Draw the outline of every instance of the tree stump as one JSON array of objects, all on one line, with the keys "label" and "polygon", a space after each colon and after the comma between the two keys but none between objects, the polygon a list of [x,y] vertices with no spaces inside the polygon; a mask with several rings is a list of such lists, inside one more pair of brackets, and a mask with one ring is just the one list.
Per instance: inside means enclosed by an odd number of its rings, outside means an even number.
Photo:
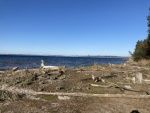
[{"label": "tree stump", "polygon": [[143,73],[136,73],[135,78],[135,83],[141,84],[143,79],[142,74]]}]

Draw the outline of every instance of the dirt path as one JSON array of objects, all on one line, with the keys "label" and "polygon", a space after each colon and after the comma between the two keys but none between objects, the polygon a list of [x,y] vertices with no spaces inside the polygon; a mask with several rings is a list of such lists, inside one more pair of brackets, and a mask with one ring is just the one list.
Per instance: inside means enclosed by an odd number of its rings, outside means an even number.
[{"label": "dirt path", "polygon": [[13,93],[17,93],[29,95],[50,95],[65,96],[74,96],[89,97],[96,97],[111,98],[150,98],[150,95],[133,95],[117,94],[96,94],[80,93],[68,93],[52,92],[36,92],[32,90],[28,89],[19,88],[15,87],[9,87],[6,85],[2,85],[0,88],[0,90],[5,90]]}]

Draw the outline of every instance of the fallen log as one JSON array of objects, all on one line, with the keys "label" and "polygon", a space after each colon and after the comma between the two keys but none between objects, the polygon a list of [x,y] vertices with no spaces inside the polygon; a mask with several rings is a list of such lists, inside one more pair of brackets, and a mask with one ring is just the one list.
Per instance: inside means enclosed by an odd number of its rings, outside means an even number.
[{"label": "fallen log", "polygon": [[103,85],[93,84],[88,84],[91,86],[96,87],[107,88],[114,87],[111,85],[107,86]]},{"label": "fallen log", "polygon": [[45,61],[41,60],[41,68],[44,69],[55,70],[59,70],[59,67],[57,66],[46,66],[45,67],[44,62]]},{"label": "fallen log", "polygon": [[120,86],[116,85],[118,86],[115,86],[115,88],[119,88],[120,90],[124,90],[136,92],[144,92],[142,90],[138,90],[130,88]]},{"label": "fallen log", "polygon": [[117,77],[117,75],[107,75],[109,76],[104,76],[100,78],[106,78],[104,79],[108,78]]},{"label": "fallen log", "polygon": [[13,66],[12,71],[16,71],[20,68],[18,67],[14,67]]},{"label": "fallen log", "polygon": [[15,87],[9,87],[6,85],[2,85],[0,88],[0,90],[4,90],[9,91],[13,93],[16,93],[30,95],[42,95],[40,94],[45,95],[50,95],[65,96],[75,96],[80,97],[78,96],[85,97],[97,97],[112,98],[135,98],[139,99],[142,98],[140,99],[145,98],[150,99],[150,95],[134,95],[118,94],[97,94],[81,93],[64,93],[52,92],[54,93],[50,92],[36,92],[30,89],[19,88]]},{"label": "fallen log", "polygon": [[94,80],[96,82],[100,81],[104,83],[105,83],[105,80],[100,77],[93,75],[92,76],[92,80]]},{"label": "fallen log", "polygon": [[122,92],[124,90],[136,92],[144,92],[146,91],[140,90],[138,90],[130,88],[120,86],[117,84],[107,81],[105,82],[107,82],[114,86],[115,88],[119,88]]}]

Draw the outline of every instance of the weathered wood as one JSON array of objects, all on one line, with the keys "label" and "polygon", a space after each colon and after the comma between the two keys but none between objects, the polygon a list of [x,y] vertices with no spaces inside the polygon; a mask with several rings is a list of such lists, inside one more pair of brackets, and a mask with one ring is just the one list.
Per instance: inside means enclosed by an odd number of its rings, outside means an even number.
[{"label": "weathered wood", "polygon": [[144,83],[149,84],[150,84],[150,80],[145,80],[147,79],[143,80]]},{"label": "weathered wood", "polygon": [[96,87],[107,88],[114,87],[111,85],[107,86],[103,85],[93,84],[88,84],[91,86]]},{"label": "weathered wood", "polygon": [[12,71],[16,71],[20,68],[18,67],[14,67],[13,66]]},{"label": "weathered wood", "polygon": [[93,81],[98,82],[99,81],[99,77],[94,75],[92,75],[92,80],[95,80]]},{"label": "weathered wood", "polygon": [[112,85],[116,88],[119,88],[122,92],[124,90],[136,92],[142,92],[144,90],[138,90],[130,88],[124,87],[123,85],[123,87],[118,85],[118,84],[113,83],[108,81],[105,81],[108,83]]},{"label": "weathered wood", "polygon": [[135,78],[135,83],[137,83],[141,84],[143,79],[142,77],[142,73],[136,73]]},{"label": "weathered wood", "polygon": [[106,78],[104,79],[108,78],[117,77],[117,75],[113,74],[115,75],[111,75],[100,77],[102,78]]},{"label": "weathered wood", "polygon": [[44,69],[55,70],[59,70],[59,67],[57,66],[46,66],[45,67],[44,62],[45,61],[41,60],[41,68]]},{"label": "weathered wood", "polygon": [[142,92],[142,90],[138,90],[130,88],[120,86],[116,85],[118,86],[115,86],[115,88],[119,88],[120,90],[124,90],[136,92]]},{"label": "weathered wood", "polygon": [[81,93],[63,93],[53,92],[55,93],[49,92],[36,92],[32,90],[22,88],[10,87],[6,86],[8,85],[4,86],[4,85],[0,87],[0,90],[4,90],[9,91],[13,93],[16,93],[30,95],[42,95],[40,94],[45,95],[50,95],[65,96],[74,96],[89,97],[98,97],[102,98],[100,97],[107,98],[138,98],[136,99],[145,98],[150,99],[150,95],[134,95],[118,94],[97,94]]}]

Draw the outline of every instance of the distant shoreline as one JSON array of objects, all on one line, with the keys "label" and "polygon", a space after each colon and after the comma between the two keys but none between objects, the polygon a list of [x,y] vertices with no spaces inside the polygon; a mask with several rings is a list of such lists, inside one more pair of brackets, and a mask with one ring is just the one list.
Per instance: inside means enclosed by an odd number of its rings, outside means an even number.
[{"label": "distant shoreline", "polygon": [[90,55],[86,55],[88,56],[83,55],[79,56],[81,55],[36,55],[32,54],[34,55],[28,54],[0,54],[0,56],[44,56],[49,57],[47,56],[52,57],[82,57],[87,58],[85,57],[90,58],[131,58],[128,56],[113,56],[109,55],[111,56],[107,55],[103,55],[105,56],[101,55],[92,55],[94,56]]}]

